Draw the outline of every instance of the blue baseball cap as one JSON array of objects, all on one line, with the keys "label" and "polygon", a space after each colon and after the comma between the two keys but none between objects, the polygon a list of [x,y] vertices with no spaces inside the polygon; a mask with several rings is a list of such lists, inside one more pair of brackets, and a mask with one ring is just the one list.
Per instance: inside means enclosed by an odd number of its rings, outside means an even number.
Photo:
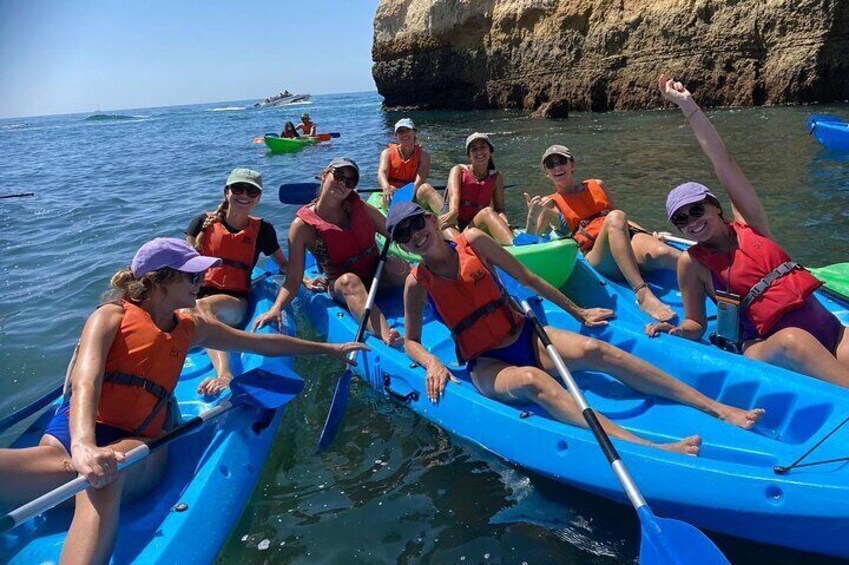
[{"label": "blue baseball cap", "polygon": [[701,201],[708,197],[718,200],[714,194],[704,185],[694,182],[687,182],[676,187],[668,194],[666,203],[667,219],[671,221],[672,216],[681,208],[684,206]]},{"label": "blue baseball cap", "polygon": [[425,210],[420,206],[414,202],[406,201],[392,205],[386,219],[386,228],[392,237],[394,230],[400,223],[409,218],[426,214]]}]

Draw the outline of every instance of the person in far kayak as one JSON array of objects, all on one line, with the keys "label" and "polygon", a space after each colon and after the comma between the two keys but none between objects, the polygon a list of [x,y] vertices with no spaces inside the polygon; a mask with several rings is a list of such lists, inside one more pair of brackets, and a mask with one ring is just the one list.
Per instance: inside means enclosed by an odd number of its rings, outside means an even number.
[{"label": "person in far kayak", "polygon": [[[282,271],[286,268],[287,260],[279,244],[276,232],[271,223],[251,215],[262,196],[262,178],[259,172],[244,168],[236,168],[229,174],[224,189],[224,197],[215,212],[201,214],[192,221],[186,231],[186,241],[204,255],[222,258],[222,264],[207,271],[201,287],[197,308],[208,316],[232,327],[243,325],[248,309],[248,297],[251,290],[250,277],[260,253],[273,258]],[[216,370],[217,378],[202,382],[198,390],[201,394],[217,394],[227,387],[233,376],[228,352],[209,350],[208,354]]]},{"label": "person in far kayak", "polygon": [[76,496],[74,515],[62,553],[62,563],[108,563],[117,534],[120,501],[144,495],[158,483],[166,469],[167,451],[156,452],[119,475],[117,469],[128,451],[168,430],[170,399],[190,348],[200,346],[229,351],[246,351],[268,356],[328,354],[343,360],[349,352],[366,349],[359,343],[334,344],[318,343],[278,334],[258,334],[232,329],[190,309],[194,308],[204,272],[221,264],[221,259],[202,256],[185,242],[174,238],[157,238],[145,244],[137,252],[130,266],[114,274],[110,283],[114,290],[110,301],[104,303],[86,320],[77,354],[69,370],[69,388],[64,402],[47,426],[38,446],[24,449],[0,449],[0,505],[7,511],[67,482],[82,474],[92,486]]},{"label": "person in far kayak", "polygon": [[513,245],[513,233],[505,212],[504,176],[496,170],[492,157],[494,147],[486,134],[477,132],[468,136],[465,143],[466,153],[470,161],[469,165],[457,164],[450,170],[447,188],[447,212],[439,216],[439,224],[452,238],[470,226],[479,228],[488,233],[501,245]]},{"label": "person in far kayak", "polygon": [[281,133],[280,137],[285,138],[296,138],[300,137],[292,121],[286,121],[284,125],[284,129]]},{"label": "person in far kayak", "polygon": [[[344,156],[333,159],[321,174],[321,188],[317,199],[298,210],[289,230],[289,261],[286,280],[280,294],[269,312],[256,319],[256,328],[276,319],[279,314],[295,297],[303,277],[307,250],[312,253],[324,274],[323,286],[335,301],[346,306],[357,319],[362,318],[369,289],[378,264],[379,253],[374,234],[379,233],[388,237],[385,227],[385,218],[376,208],[362,201],[355,190],[359,180],[359,169],[355,161]],[[383,289],[400,286],[409,270],[407,263],[397,258],[387,257],[379,288]],[[402,339],[397,329],[391,328],[378,307],[373,306],[369,330],[389,345],[399,344]],[[311,289],[317,290],[322,281],[312,281]]]},{"label": "person in far kayak", "polygon": [[576,164],[572,152],[564,145],[552,145],[544,153],[540,162],[544,172],[554,184],[555,192],[545,200],[546,209],[539,217],[536,228],[539,233],[551,225],[560,231],[572,234],[589,263],[605,276],[625,279],[634,291],[638,305],[646,314],[659,321],[668,321],[674,318],[675,312],[656,297],[643,278],[641,270],[651,271],[661,269],[675,270],[680,252],[649,233],[628,218],[625,212],[616,208],[603,182],[597,179],[588,179],[580,182],[575,179]]},{"label": "person in far kayak", "polygon": [[442,210],[444,202],[442,197],[427,180],[430,170],[430,156],[417,141],[417,131],[413,120],[409,118],[402,118],[394,125],[394,131],[397,143],[391,144],[381,152],[378,174],[378,183],[383,192],[384,206],[388,207],[394,193],[399,188],[411,183],[415,183],[415,194],[414,199],[434,212],[438,212]]},{"label": "person in far kayak", "polygon": [[[451,242],[442,239],[436,218],[414,203],[404,202],[392,208],[387,217],[387,228],[396,242],[423,258],[406,279],[404,298],[406,351],[414,361],[426,369],[428,396],[433,403],[439,400],[451,375],[441,360],[426,350],[421,343],[423,309],[427,298],[453,334],[462,360],[469,362],[472,382],[483,395],[506,403],[532,402],[540,405],[555,419],[576,425],[585,425],[579,409],[567,391],[551,376],[556,370],[539,339],[535,337],[531,323],[513,306],[495,271],[499,267],[525,285],[570,313],[587,326],[602,326],[615,314],[606,308],[580,308],[556,289],[521,264],[486,234],[475,228],[469,228]],[[576,371],[587,370],[605,372],[638,391],[684,403],[746,429],[753,427],[764,410],[743,410],[717,402],[644,361],[601,340],[553,328],[547,328],[552,341],[567,365]],[[701,439],[697,434],[672,443],[656,444],[635,435],[599,415],[603,427],[611,436],[641,444],[691,455],[699,454]]]},{"label": "person in far kayak", "polygon": [[301,131],[305,137],[315,137],[317,134],[317,125],[312,121],[309,113],[304,112],[301,117],[301,122],[295,129]]},{"label": "person in far kayak", "polygon": [[702,338],[707,326],[704,301],[707,295],[718,304],[717,332],[710,337],[713,343],[725,349],[849,388],[849,336],[840,321],[817,300],[813,292],[823,284],[789,256],[774,239],[766,213],[754,188],[726,147],[715,128],[693,99],[691,94],[680,82],[660,76],[659,86],[662,96],[682,110],[700,146],[712,163],[716,174],[731,199],[731,220],[726,219],[720,201],[706,186],[693,182],[681,184],[669,193],[666,205],[668,218],[685,236],[697,242],[682,254],[678,267],[678,279],[685,309],[685,320],[676,326],[669,323],[651,324],[645,329],[650,336],[665,332],[695,340]]}]

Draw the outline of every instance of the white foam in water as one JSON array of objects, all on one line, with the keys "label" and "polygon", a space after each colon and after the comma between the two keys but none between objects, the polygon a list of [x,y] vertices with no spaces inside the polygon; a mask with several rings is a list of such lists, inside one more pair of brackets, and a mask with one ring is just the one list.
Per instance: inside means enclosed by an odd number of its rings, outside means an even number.
[{"label": "white foam in water", "polygon": [[206,111],[218,112],[231,111],[238,111],[243,110],[247,107],[241,106],[227,106],[225,107],[206,108]]}]

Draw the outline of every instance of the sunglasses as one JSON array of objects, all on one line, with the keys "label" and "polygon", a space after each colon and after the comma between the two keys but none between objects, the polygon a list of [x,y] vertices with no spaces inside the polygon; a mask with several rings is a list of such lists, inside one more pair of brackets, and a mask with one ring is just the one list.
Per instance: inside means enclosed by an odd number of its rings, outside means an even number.
[{"label": "sunglasses", "polygon": [[564,157],[555,157],[546,159],[544,165],[547,170],[550,170],[558,166],[564,166],[569,163],[569,159]]},{"label": "sunglasses", "polygon": [[205,271],[194,273],[184,273],[188,278],[189,282],[194,286],[199,284],[203,282],[205,275]]},{"label": "sunglasses", "polygon": [[677,212],[671,217],[671,221],[677,228],[683,228],[687,226],[691,220],[702,217],[705,213],[705,206],[703,202],[699,202],[691,205],[689,209],[688,213],[682,212]]},{"label": "sunglasses", "polygon": [[253,185],[247,184],[234,184],[229,187],[230,192],[235,195],[240,195],[245,194],[251,198],[255,198],[261,194],[262,190]]},{"label": "sunglasses", "polygon": [[420,214],[403,221],[397,226],[393,232],[392,236],[395,241],[401,244],[406,244],[411,240],[413,233],[423,229],[425,225],[425,215]]},{"label": "sunglasses", "polygon": [[344,182],[345,186],[350,189],[355,188],[358,182],[358,176],[346,176],[341,169],[333,169],[332,171],[333,179],[338,182]]}]

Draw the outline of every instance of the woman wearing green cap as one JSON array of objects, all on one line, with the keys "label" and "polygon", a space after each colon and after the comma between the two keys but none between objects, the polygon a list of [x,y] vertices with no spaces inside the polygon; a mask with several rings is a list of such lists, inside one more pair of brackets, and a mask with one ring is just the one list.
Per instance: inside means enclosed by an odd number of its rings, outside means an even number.
[{"label": "woman wearing green cap", "polygon": [[73,520],[62,551],[62,563],[108,563],[115,542],[122,498],[132,499],[148,492],[159,482],[166,468],[167,451],[156,452],[118,475],[117,465],[125,459],[125,453],[167,431],[166,398],[174,391],[189,348],[200,346],[229,351],[247,351],[267,356],[329,354],[344,360],[349,352],[364,349],[360,343],[332,344],[312,342],[280,334],[258,334],[236,330],[213,321],[193,310],[205,271],[220,265],[221,259],[203,256],[181,239],[157,238],[140,247],[130,267],[120,270],[110,279],[113,295],[88,318],[68,374],[68,395],[47,426],[38,446],[24,449],[0,449],[0,507],[4,513],[83,474],[92,486],[76,496]]},{"label": "woman wearing green cap", "polygon": [[[280,247],[275,230],[271,223],[250,215],[262,197],[262,178],[259,172],[244,168],[236,168],[229,175],[224,188],[224,197],[215,212],[201,214],[192,221],[186,231],[187,242],[204,255],[222,258],[223,264],[207,272],[199,294],[198,308],[210,316],[232,327],[242,324],[248,312],[248,297],[251,291],[250,281],[251,273],[261,253],[272,258],[283,271],[287,265],[287,260]],[[209,350],[209,356],[216,370],[217,378],[205,381],[199,386],[199,394],[217,394],[227,387],[233,377],[228,353]]]},{"label": "woman wearing green cap", "polygon": [[731,199],[733,221],[726,220],[718,198],[704,185],[690,181],[673,189],[667,197],[667,214],[670,221],[696,243],[682,254],[678,267],[678,278],[685,310],[685,318],[678,327],[670,323],[649,324],[645,330],[651,337],[664,332],[695,340],[701,339],[707,326],[704,302],[706,295],[718,303],[717,332],[711,335],[711,341],[722,348],[849,388],[849,335],[840,321],[817,300],[813,293],[822,283],[789,256],[773,239],[767,215],[753,186],[729,152],[716,130],[683,84],[661,75],[659,85],[661,95],[682,110],[704,152],[712,162],[715,172]]}]

